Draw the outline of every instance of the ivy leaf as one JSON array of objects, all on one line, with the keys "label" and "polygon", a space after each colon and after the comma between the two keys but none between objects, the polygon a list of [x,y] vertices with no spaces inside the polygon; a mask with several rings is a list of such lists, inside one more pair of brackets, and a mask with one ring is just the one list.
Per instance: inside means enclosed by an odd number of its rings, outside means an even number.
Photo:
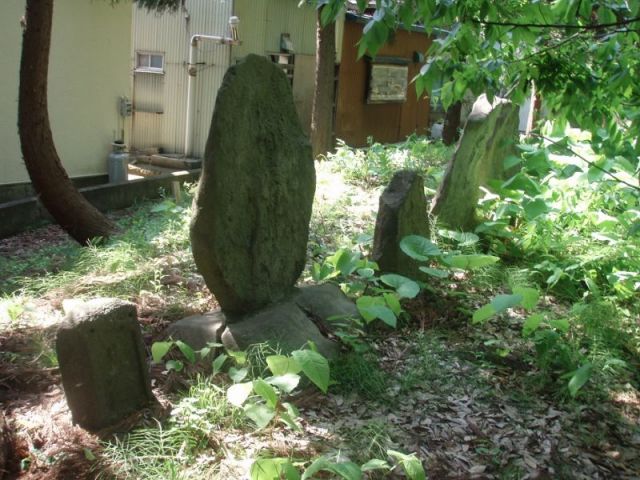
[{"label": "ivy leaf", "polygon": [[251,394],[253,390],[253,382],[247,382],[245,383],[238,383],[231,386],[229,388],[227,391],[227,398],[229,402],[233,405],[238,407],[242,406]]},{"label": "ivy leaf", "polygon": [[411,480],[426,480],[426,476],[421,462],[414,454],[410,455],[404,454],[404,453],[392,450],[387,450],[387,454],[398,461],[402,466],[407,476]]},{"label": "ivy leaf", "polygon": [[362,477],[362,472],[359,466],[351,462],[336,463],[323,456],[315,460],[305,471],[302,477],[302,480],[311,479],[317,473],[321,471],[327,471],[335,474],[346,480],[360,480]]},{"label": "ivy leaf", "polygon": [[516,287],[512,289],[514,294],[518,294],[522,296],[521,306],[527,310],[531,310],[534,309],[538,302],[540,296],[538,290],[534,288],[528,287]]},{"label": "ivy leaf", "polygon": [[420,290],[419,285],[414,281],[401,275],[393,274],[385,274],[380,277],[380,280],[387,285],[393,287],[400,296],[406,298],[413,298],[417,296]]},{"label": "ivy leaf", "polygon": [[274,409],[266,405],[258,404],[252,404],[245,406],[244,410],[246,415],[255,423],[258,429],[262,429],[266,427],[271,421],[275,417],[276,413]]},{"label": "ivy leaf", "polygon": [[183,370],[184,366],[183,362],[179,360],[170,360],[166,362],[165,366],[168,372],[169,371],[174,370],[174,371],[179,372]]},{"label": "ivy leaf", "polygon": [[221,354],[216,357],[216,358],[212,363],[213,376],[214,375],[215,375],[221,371],[223,366],[225,362],[228,357],[226,354]]},{"label": "ivy leaf", "polygon": [[248,374],[248,370],[249,369],[245,368],[238,369],[234,367],[230,367],[228,374],[234,383],[238,383],[242,381]]},{"label": "ivy leaf", "polygon": [[330,379],[329,366],[327,359],[319,353],[311,350],[299,350],[292,352],[292,357],[297,361],[305,375],[324,393],[327,393]]},{"label": "ivy leaf", "polygon": [[289,373],[297,374],[301,371],[301,367],[294,358],[283,355],[271,355],[266,358],[266,362],[273,375],[277,376],[282,375]]},{"label": "ivy leaf", "polygon": [[391,468],[387,462],[383,460],[377,459],[371,459],[361,466],[361,471],[364,472],[378,470],[388,470]]},{"label": "ivy leaf", "polygon": [[256,394],[262,397],[270,408],[275,409],[278,403],[278,395],[272,386],[262,379],[260,378],[253,381],[253,389]]},{"label": "ivy leaf", "polygon": [[162,360],[171,348],[173,346],[173,342],[154,342],[151,348],[152,358],[154,363],[161,363]]},{"label": "ivy leaf", "polygon": [[412,258],[419,261],[429,261],[432,257],[441,255],[441,252],[438,247],[429,240],[421,236],[415,235],[410,235],[402,239],[400,243],[400,247],[403,252]]},{"label": "ivy leaf", "polygon": [[421,266],[420,265],[419,270],[433,277],[438,278],[446,278],[449,276],[449,272],[440,269],[436,269],[428,267]]},{"label": "ivy leaf", "polygon": [[392,310],[385,305],[385,299],[379,297],[363,296],[357,299],[356,304],[359,312],[364,319],[368,323],[378,318],[388,325],[394,328],[396,327],[397,319]]},{"label": "ivy leaf", "polygon": [[544,315],[539,313],[528,316],[523,325],[522,335],[526,337],[532,334],[540,325],[544,320]]},{"label": "ivy leaf", "polygon": [[253,463],[250,470],[250,480],[300,480],[300,475],[299,473],[287,458],[260,458]]},{"label": "ivy leaf", "polygon": [[474,313],[472,319],[472,323],[476,324],[481,323],[493,316],[496,312],[494,308],[491,304],[486,304],[475,312]]},{"label": "ivy leaf", "polygon": [[176,345],[187,360],[192,364],[196,362],[196,354],[194,350],[188,345],[182,341],[177,339],[176,344]]},{"label": "ivy leaf", "polygon": [[591,376],[592,372],[592,364],[586,363],[576,370],[573,374],[568,384],[568,388],[570,393],[572,397],[575,397],[580,389],[584,386]]},{"label": "ivy leaf", "polygon": [[467,255],[451,255],[443,257],[442,261],[453,268],[464,269],[462,270],[479,268],[493,264],[499,261],[498,257],[489,255],[473,254]]},{"label": "ivy leaf", "polygon": [[496,296],[491,302],[492,307],[495,309],[496,313],[499,313],[513,307],[520,305],[524,297],[520,294],[502,294]]},{"label": "ivy leaf", "polygon": [[267,378],[265,381],[270,384],[273,385],[282,391],[286,393],[291,393],[298,385],[300,380],[300,376],[292,373],[288,373],[286,374],[280,375]]}]

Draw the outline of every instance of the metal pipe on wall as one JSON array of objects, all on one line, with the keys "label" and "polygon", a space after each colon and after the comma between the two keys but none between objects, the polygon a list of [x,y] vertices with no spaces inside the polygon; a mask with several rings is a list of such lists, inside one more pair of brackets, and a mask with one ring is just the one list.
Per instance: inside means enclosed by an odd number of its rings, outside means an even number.
[{"label": "metal pipe on wall", "polygon": [[193,147],[193,109],[195,101],[194,86],[194,80],[197,74],[197,54],[198,42],[206,40],[220,45],[237,46],[241,44],[238,37],[238,30],[239,18],[232,15],[229,19],[230,37],[201,34],[196,34],[191,37],[187,70],[188,75],[186,120],[185,125],[185,140],[184,153],[185,157],[189,157],[192,153]]}]

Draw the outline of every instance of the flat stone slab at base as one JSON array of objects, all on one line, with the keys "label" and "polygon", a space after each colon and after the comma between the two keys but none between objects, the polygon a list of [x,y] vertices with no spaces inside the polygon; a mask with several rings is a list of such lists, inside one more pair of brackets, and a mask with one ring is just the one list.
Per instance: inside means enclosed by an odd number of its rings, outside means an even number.
[{"label": "flat stone slab at base", "polygon": [[340,319],[359,318],[360,315],[356,306],[342,291],[337,285],[327,283],[327,284],[307,286],[298,289],[293,299],[298,306],[310,316],[321,321],[328,326],[331,326],[330,318]]},{"label": "flat stone slab at base", "polygon": [[135,304],[116,299],[101,298],[85,302],[70,302],[64,305],[67,315],[57,334],[56,348],[65,395],[72,414],[73,422],[86,429],[95,431],[115,424],[155,400],[151,390],[146,356]]},{"label": "flat stone slab at base", "polygon": [[222,342],[227,349],[234,350],[243,350],[254,344],[266,342],[278,348],[285,354],[305,347],[306,342],[312,340],[317,347],[319,352],[328,358],[334,358],[338,354],[340,349],[339,344],[332,341],[323,336],[318,328],[302,309],[293,301],[286,301],[245,316],[240,321],[228,324],[222,335]]},{"label": "flat stone slab at base", "polygon": [[167,335],[175,340],[181,340],[194,349],[199,350],[205,347],[207,343],[219,343],[221,335],[226,323],[226,317],[220,310],[198,315],[194,315],[180,320],[170,325],[167,330]]}]

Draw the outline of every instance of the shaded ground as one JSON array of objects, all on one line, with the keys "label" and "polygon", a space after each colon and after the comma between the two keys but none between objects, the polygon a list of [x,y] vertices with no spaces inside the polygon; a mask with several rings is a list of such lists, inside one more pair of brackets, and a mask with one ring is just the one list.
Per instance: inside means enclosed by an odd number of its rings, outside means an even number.
[{"label": "shaded ground", "polygon": [[[581,401],[570,401],[536,385],[536,373],[514,356],[496,354],[491,328],[501,332],[501,339],[515,350],[528,348],[519,336],[521,318],[513,311],[485,330],[469,326],[469,300],[445,290],[437,295],[424,296],[404,306],[413,318],[396,331],[380,330],[374,332],[371,351],[362,364],[349,356],[335,372],[341,382],[326,396],[308,390],[292,400],[301,407],[303,432],[297,434],[280,426],[256,432],[233,428],[210,432],[212,449],[198,461],[209,466],[207,477],[194,467],[193,478],[243,479],[254,456],[264,451],[305,461],[319,454],[333,454],[360,462],[383,457],[388,448],[417,453],[431,479],[497,478],[502,479],[551,478],[583,479],[640,478],[640,395],[629,383],[604,392],[591,389]],[[6,298],[0,328],[0,400],[13,434],[10,478],[47,479],[109,477],[108,465],[102,464],[100,439],[72,425],[61,388],[52,346],[56,324],[61,320],[63,299],[109,292],[137,303],[147,346],[177,317],[212,309],[216,304],[202,283],[190,257],[183,226],[177,226],[175,238],[150,233],[147,240],[157,246],[158,258],[118,253],[122,266],[99,271],[100,257],[86,273],[60,280],[68,265],[78,259],[75,248],[54,226],[0,241],[1,255],[31,261],[37,252],[52,247],[62,258],[52,264],[63,272],[57,276],[45,276],[51,265],[34,263],[19,272],[1,271],[5,295],[21,276],[42,277],[51,287],[37,285],[38,296],[28,289]],[[310,254],[317,257],[371,231],[378,193],[347,186],[325,166],[320,168],[318,193],[312,226]],[[130,419],[128,423],[154,425],[154,419],[179,398],[173,392],[185,378],[154,368],[151,373],[161,406]],[[178,221],[186,213],[178,211],[169,221]],[[386,478],[403,478],[396,472]]]}]

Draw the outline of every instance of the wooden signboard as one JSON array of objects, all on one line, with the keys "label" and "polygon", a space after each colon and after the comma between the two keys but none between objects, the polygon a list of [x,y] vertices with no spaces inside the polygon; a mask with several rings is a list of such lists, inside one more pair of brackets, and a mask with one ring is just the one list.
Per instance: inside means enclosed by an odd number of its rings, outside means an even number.
[{"label": "wooden signboard", "polygon": [[369,85],[367,97],[367,103],[371,104],[380,103],[402,103],[406,101],[406,97],[408,84],[408,65],[389,64],[379,63],[370,63]]}]

